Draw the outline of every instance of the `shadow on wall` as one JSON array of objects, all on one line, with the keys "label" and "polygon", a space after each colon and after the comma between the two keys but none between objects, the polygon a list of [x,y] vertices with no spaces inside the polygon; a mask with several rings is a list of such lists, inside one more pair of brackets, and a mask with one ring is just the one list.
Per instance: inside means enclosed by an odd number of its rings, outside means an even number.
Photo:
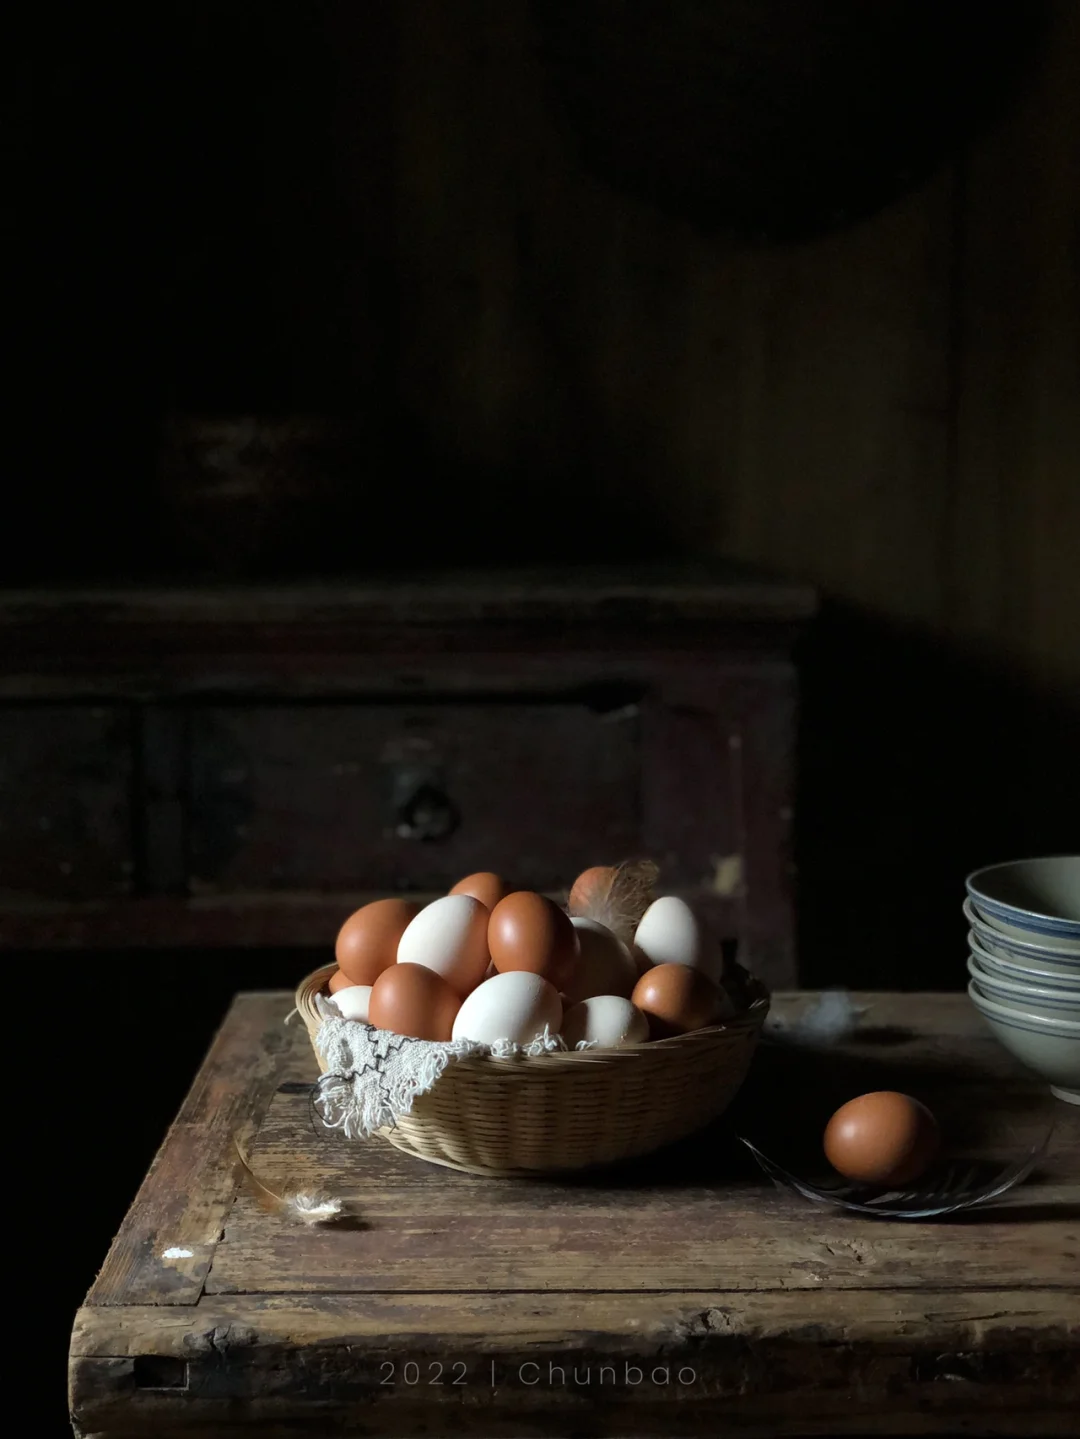
[{"label": "shadow on wall", "polygon": [[1034,682],[923,634],[900,628],[837,603],[827,603],[801,651],[802,706],[796,848],[799,877],[799,943],[801,983],[811,987],[836,983],[865,988],[958,989],[966,983],[966,924],[961,911],[966,873],[984,864],[1022,856],[1076,851],[1080,844],[1080,705],[1066,697],[1040,693]]}]

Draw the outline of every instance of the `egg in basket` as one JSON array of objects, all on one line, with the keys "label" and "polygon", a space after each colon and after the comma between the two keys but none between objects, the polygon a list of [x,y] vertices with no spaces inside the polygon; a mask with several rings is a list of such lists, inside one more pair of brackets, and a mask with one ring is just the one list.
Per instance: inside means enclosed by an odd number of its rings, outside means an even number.
[{"label": "egg in basket", "polygon": [[745,1075],[768,1009],[768,992],[738,968],[723,976],[693,909],[677,896],[655,896],[656,866],[645,860],[588,869],[574,883],[565,909],[543,894],[511,888],[493,873],[473,874],[424,908],[402,897],[373,901],[350,916],[337,936],[336,964],[317,971],[301,983],[296,998],[326,1080],[333,1079],[327,1053],[336,1052],[342,1085],[353,1081],[348,1056],[360,1039],[367,1054],[375,1042],[380,1072],[411,1049],[438,1061],[437,1077],[378,1130],[403,1151],[471,1173],[533,1175],[578,1169],[647,1153],[703,1127],[729,1104]]}]

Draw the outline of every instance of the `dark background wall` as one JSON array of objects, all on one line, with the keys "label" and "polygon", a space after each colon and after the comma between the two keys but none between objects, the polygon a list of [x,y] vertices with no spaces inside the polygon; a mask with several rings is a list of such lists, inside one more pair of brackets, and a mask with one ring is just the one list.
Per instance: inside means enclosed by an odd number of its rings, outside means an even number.
[{"label": "dark background wall", "polygon": [[[1077,845],[1075,711],[1080,684],[1080,464],[1077,257],[1080,32],[1074,5],[889,5],[869,34],[861,6],[718,3],[704,32],[696,6],[675,6],[642,43],[677,79],[649,90],[631,44],[567,27],[566,16],[616,12],[540,1],[254,7],[168,3],[136,18],[67,14],[32,58],[21,124],[27,195],[17,214],[21,380],[29,390],[11,433],[23,442],[8,472],[31,527],[9,526],[8,581],[261,578],[466,564],[576,563],[693,554],[743,560],[820,586],[826,607],[802,654],[805,697],[799,830],[804,971],[811,981],[960,983],[962,965],[941,971],[925,936],[956,928],[955,888],[966,869],[1001,856]],[[672,195],[640,159],[656,134],[661,156],[684,155],[688,183]],[[567,101],[566,63],[592,44],[587,124]],[[663,120],[685,73],[727,106]]]},{"label": "dark background wall", "polygon": [[[1059,689],[1076,676],[1074,557],[1063,538],[1076,517],[1077,20],[1072,5],[1056,5],[1035,41],[1017,17],[1041,7],[986,4],[957,43],[945,23],[928,29],[955,66],[945,84],[956,97],[937,137],[915,134],[936,78],[896,55],[897,88],[924,86],[893,134],[870,139],[845,204],[852,214],[879,201],[872,171],[938,162],[930,178],[874,214],[813,239],[824,221],[801,194],[761,218],[765,174],[780,195],[805,168],[822,186],[836,179],[819,155],[784,168],[800,125],[778,114],[778,137],[756,133],[755,116],[787,82],[783,5],[720,4],[717,85],[758,66],[760,90],[724,116],[730,132],[682,137],[708,179],[727,176],[734,231],[701,228],[596,175],[562,109],[527,0],[351,6],[332,0],[305,5],[166,3],[140,18],[65,13],[29,60],[18,155],[27,170],[14,230],[23,250],[16,299],[25,330],[19,368],[33,405],[17,413],[24,481],[39,528],[11,559],[8,578],[286,572],[472,559],[495,563],[695,550],[760,562],[821,584],[829,596],[1010,663]],[[320,481],[308,463],[301,505],[282,466],[254,465],[232,488],[191,472],[223,435],[208,425],[260,415],[264,444],[341,458],[342,470]],[[476,520],[511,499],[530,519],[494,543]],[[822,60],[798,119],[805,129],[837,82]],[[999,75],[987,35],[1003,30],[1018,63]],[[343,544],[333,521],[344,508],[363,518]],[[770,244],[807,215],[811,238]],[[422,501],[401,527],[401,481]],[[976,79],[990,65],[995,104],[980,102]],[[832,68],[846,75],[865,60],[842,49]],[[765,39],[746,21],[748,8],[773,18]],[[823,1],[797,10],[834,17],[848,7]],[[960,145],[945,124],[977,130]]]},{"label": "dark background wall", "polygon": [[[698,553],[750,562],[821,586],[825,610],[802,650],[804,701],[798,829],[803,970],[809,983],[959,986],[964,970],[958,899],[966,870],[1003,856],[1077,848],[1080,831],[1080,380],[1076,262],[1080,183],[1080,30],[1076,5],[1051,4],[1041,30],[1016,32],[1014,74],[986,39],[990,17],[1009,25],[1010,6],[984,6],[951,50],[941,133],[892,133],[888,163],[910,180],[852,186],[849,207],[805,225],[808,196],[760,214],[769,173],[810,174],[821,153],[790,162],[791,115],[762,130],[760,164],[739,147],[740,111],[726,116],[728,141],[694,138],[733,201],[720,219],[656,200],[633,172],[614,184],[555,101],[535,19],[524,0],[303,5],[199,2],[111,12],[91,7],[38,7],[48,33],[22,54],[14,269],[17,390],[5,472],[4,583],[46,585],[137,579],[271,578],[448,564],[577,563]],[[127,995],[172,1008],[155,1090],[73,1140],[83,1165],[109,1147],[111,1175],[88,1201],[89,1249],[69,1287],[74,1305],[231,990],[289,980],[303,955],[130,955],[120,981]],[[104,958],[56,958],[77,981],[102,1040],[101,1095],[128,1073],[123,1019],[94,1001]],[[793,50],[748,27],[748,7],[730,3],[721,57],[735,83],[741,42],[784,73]],[[896,94],[934,81],[906,71],[897,51]],[[992,105],[976,103],[981,66],[993,70]],[[752,86],[741,123],[759,113]]]}]

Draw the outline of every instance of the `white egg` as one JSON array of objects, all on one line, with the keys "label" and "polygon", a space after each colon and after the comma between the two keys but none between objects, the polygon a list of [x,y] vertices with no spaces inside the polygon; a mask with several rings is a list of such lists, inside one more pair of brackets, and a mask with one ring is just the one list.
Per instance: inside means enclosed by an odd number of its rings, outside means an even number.
[{"label": "white egg", "polygon": [[330,1002],[335,1005],[344,1018],[367,1021],[372,986],[358,985],[344,986],[330,997]]},{"label": "white egg", "polygon": [[490,962],[486,938],[489,910],[471,895],[446,895],[430,903],[413,918],[402,934],[397,949],[397,962],[421,964],[437,973],[464,997],[483,980]]},{"label": "white egg", "polygon": [[629,949],[608,927],[597,921],[582,917],[572,917],[571,922],[577,931],[579,954],[572,976],[565,989],[566,999],[573,1004],[597,995],[621,995],[629,999],[638,977],[638,969]]},{"label": "white egg", "polygon": [[684,900],[675,896],[664,896],[654,901],[645,912],[634,935],[634,943],[637,950],[645,956],[650,965],[676,963],[712,972],[713,966],[706,961],[702,928],[690,907]]},{"label": "white egg", "polygon": [[465,999],[454,1021],[452,1038],[491,1044],[503,1039],[526,1046],[547,1028],[553,1036],[558,1033],[562,1020],[562,1004],[556,989],[541,976],[525,971],[510,971],[497,974],[480,985]]},{"label": "white egg", "polygon": [[626,998],[615,995],[595,995],[567,1009],[561,1031],[564,1041],[572,1049],[584,1040],[606,1048],[622,1047],[647,1041],[649,1034],[648,1021],[643,1013]]}]

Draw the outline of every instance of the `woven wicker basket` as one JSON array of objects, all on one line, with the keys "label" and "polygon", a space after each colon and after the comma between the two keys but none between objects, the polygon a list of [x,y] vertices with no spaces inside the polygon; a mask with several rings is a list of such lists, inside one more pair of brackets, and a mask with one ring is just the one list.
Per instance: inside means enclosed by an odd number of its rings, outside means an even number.
[{"label": "woven wicker basket", "polygon": [[[450,1064],[431,1091],[416,1100],[411,1114],[399,1117],[396,1129],[380,1131],[398,1148],[417,1157],[470,1173],[500,1176],[525,1176],[573,1170],[642,1155],[698,1130],[722,1112],[736,1094],[748,1068],[770,1003],[763,987],[748,1009],[733,1020],[681,1036],[620,1049],[551,1053],[535,1058],[498,1059],[488,1056]],[[313,1042],[321,1020],[314,1001],[336,968],[328,965],[307,977],[297,989],[296,1005]]]}]

